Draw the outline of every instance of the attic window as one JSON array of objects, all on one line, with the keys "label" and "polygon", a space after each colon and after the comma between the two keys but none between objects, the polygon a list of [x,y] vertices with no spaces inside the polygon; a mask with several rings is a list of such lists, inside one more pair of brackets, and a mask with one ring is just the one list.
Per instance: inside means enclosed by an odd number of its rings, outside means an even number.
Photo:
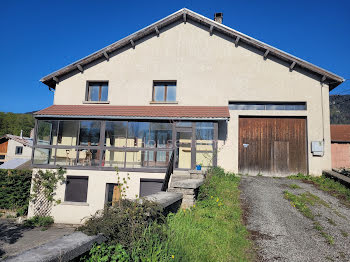
[{"label": "attic window", "polygon": [[18,155],[22,155],[23,151],[23,146],[16,146],[15,150],[15,154]]},{"label": "attic window", "polygon": [[104,102],[108,101],[108,82],[96,82],[91,81],[87,82],[86,101],[97,102]]}]

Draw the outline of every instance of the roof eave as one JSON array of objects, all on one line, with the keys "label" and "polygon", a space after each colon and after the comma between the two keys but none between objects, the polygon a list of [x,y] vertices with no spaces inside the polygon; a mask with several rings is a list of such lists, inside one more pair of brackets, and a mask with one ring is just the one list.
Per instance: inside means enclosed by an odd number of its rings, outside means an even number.
[{"label": "roof eave", "polygon": [[142,29],[114,43],[91,54],[44,77],[39,81],[54,89],[60,77],[76,69],[80,66],[83,66],[90,63],[95,60],[105,56],[105,53],[109,54],[117,49],[129,44],[131,40],[136,41],[144,37],[145,36],[155,32],[160,28],[165,26],[179,19],[183,19],[185,21],[190,17],[194,20],[212,26],[217,30],[227,34],[240,40],[263,50],[268,50],[272,54],[283,60],[293,63],[295,62],[298,66],[319,74],[321,78],[325,78],[323,82],[328,83],[331,90],[346,80],[344,78],[329,71],[319,67],[304,60],[276,48],[251,37],[233,29],[185,8],[184,8]]}]

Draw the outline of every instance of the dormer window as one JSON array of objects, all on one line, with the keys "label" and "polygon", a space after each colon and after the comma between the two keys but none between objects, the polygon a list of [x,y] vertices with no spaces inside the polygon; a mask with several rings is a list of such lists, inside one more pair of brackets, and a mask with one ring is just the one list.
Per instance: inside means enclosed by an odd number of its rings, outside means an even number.
[{"label": "dormer window", "polygon": [[154,81],[153,84],[153,94],[152,101],[155,102],[176,102],[176,81]]},{"label": "dormer window", "polygon": [[93,102],[107,102],[108,100],[108,82],[98,82],[91,81],[87,82],[86,101]]}]

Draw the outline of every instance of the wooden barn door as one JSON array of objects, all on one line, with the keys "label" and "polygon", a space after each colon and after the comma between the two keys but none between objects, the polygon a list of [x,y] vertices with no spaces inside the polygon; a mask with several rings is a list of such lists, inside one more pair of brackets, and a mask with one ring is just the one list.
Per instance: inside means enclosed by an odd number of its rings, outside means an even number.
[{"label": "wooden barn door", "polygon": [[301,172],[302,173],[307,173],[307,153],[306,130],[306,118],[291,118],[255,117],[239,117],[239,169],[240,173],[258,174],[257,173],[267,174],[272,173],[289,174]]}]

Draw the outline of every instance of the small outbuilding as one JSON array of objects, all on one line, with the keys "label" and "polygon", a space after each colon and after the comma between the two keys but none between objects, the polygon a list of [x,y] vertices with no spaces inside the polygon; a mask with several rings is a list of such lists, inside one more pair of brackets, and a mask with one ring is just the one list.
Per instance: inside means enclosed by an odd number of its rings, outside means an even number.
[{"label": "small outbuilding", "polygon": [[349,168],[350,166],[350,125],[331,125],[331,142],[332,164],[332,168]]}]

